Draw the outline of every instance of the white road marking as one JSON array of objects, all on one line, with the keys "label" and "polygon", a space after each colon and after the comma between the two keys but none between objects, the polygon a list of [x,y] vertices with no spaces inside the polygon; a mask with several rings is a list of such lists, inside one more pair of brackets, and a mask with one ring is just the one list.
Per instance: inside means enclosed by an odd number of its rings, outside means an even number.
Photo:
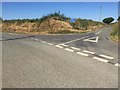
[{"label": "white road marking", "polygon": [[115,66],[120,67],[120,64],[116,63]]},{"label": "white road marking", "polygon": [[56,45],[55,46],[59,48],[64,48],[62,46]]},{"label": "white road marking", "polygon": [[[73,42],[84,39],[86,37],[84,37],[77,39],[66,42],[64,44],[72,43]],[[87,37],[89,36],[85,36]]]},{"label": "white road marking", "polygon": [[109,59],[114,59],[114,57],[112,57],[105,55],[99,55],[102,57]]},{"label": "white road marking", "polygon": [[45,43],[46,43],[48,42],[42,41],[40,42]]},{"label": "white road marking", "polygon": [[48,43],[50,45],[54,45],[52,43]]},{"label": "white road marking", "polygon": [[71,52],[74,52],[74,50],[67,48],[64,49]]},{"label": "white road marking", "polygon": [[87,50],[83,50],[84,53],[95,54],[95,52],[92,52]]},{"label": "white road marking", "polygon": [[[84,41],[95,42],[97,43],[99,38],[100,37],[92,37],[90,38],[82,40]],[[95,38],[95,40],[91,40],[94,39]]]},{"label": "white road marking", "polygon": [[94,59],[107,63],[109,61],[102,58],[97,57],[93,57],[93,59]]},{"label": "white road marking", "polygon": [[71,47],[71,49],[77,50],[81,50],[80,49],[75,47]]},{"label": "white road marking", "polygon": [[98,34],[102,32],[100,31],[96,33],[94,34]]},{"label": "white road marking", "polygon": [[34,39],[37,41],[38,41],[38,39]]},{"label": "white road marking", "polygon": [[84,56],[88,56],[90,55],[80,52],[75,52],[78,54]]},{"label": "white road marking", "polygon": [[62,44],[58,44],[66,47],[69,45]]}]

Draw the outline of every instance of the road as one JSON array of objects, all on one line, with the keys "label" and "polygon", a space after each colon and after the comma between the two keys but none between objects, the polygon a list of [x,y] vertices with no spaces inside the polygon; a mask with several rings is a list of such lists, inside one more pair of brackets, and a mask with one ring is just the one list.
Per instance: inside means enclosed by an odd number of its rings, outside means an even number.
[{"label": "road", "polygon": [[[5,88],[117,88],[118,86],[118,66],[119,68],[118,59],[118,55],[117,51],[118,49],[118,45],[110,40],[109,37],[109,33],[111,29],[111,28],[107,27],[99,30],[88,33],[75,34],[63,35],[31,35],[23,34],[3,33],[3,34],[1,42],[2,42],[2,87]],[[93,37],[98,37],[98,41],[97,39],[96,42],[86,41],[84,40]]]}]

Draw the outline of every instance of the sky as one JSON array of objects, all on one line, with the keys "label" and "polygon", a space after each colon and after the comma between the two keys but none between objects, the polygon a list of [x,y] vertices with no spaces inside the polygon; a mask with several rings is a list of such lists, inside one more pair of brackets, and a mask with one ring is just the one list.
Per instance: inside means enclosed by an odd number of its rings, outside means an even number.
[{"label": "sky", "polygon": [[7,19],[16,19],[20,18],[18,19],[29,18],[39,18],[44,15],[45,15],[59,11],[60,11],[60,13],[65,15],[66,16],[73,18],[77,18],[90,19],[97,21],[99,21],[100,19],[100,6],[102,7],[101,10],[101,20],[105,18],[108,17],[114,17],[112,18],[117,19],[118,17],[118,3],[116,2],[2,2],[2,17],[4,20]]}]

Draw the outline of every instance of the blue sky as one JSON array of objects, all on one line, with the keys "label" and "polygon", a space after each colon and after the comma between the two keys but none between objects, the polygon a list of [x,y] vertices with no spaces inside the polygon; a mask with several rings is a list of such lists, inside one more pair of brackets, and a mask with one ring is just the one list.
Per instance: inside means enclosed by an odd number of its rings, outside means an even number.
[{"label": "blue sky", "polygon": [[43,15],[48,15],[46,14],[52,13],[56,11],[59,11],[65,15],[72,18],[77,18],[90,19],[98,21],[100,20],[100,6],[102,6],[102,19],[108,17],[112,17],[116,19],[117,19],[118,15],[118,3],[116,2],[99,2],[101,3],[97,2],[3,2],[2,5],[2,15],[3,19],[16,19],[20,18],[18,19],[29,18],[39,18]]}]

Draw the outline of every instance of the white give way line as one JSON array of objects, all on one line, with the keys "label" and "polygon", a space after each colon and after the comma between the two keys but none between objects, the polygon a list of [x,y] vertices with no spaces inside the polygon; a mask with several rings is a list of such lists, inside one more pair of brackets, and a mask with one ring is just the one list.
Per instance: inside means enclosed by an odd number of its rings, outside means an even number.
[{"label": "white give way line", "polygon": [[[81,40],[86,41],[93,42],[98,42],[99,37],[98,36],[96,37],[85,36],[77,39],[76,39],[63,43],[62,43],[59,45],[65,44],[63,45],[67,44]],[[89,39],[89,37],[90,37],[90,38]],[[88,39],[85,39],[86,38]],[[84,39],[85,40],[83,40],[83,39]]]},{"label": "white give way line", "polygon": [[86,37],[82,37],[74,40],[72,40],[61,44],[68,44],[74,42],[81,40],[85,38],[88,38],[90,36],[84,36]]},{"label": "white give way line", "polygon": [[85,39],[82,41],[94,42],[98,42],[99,37],[97,36],[98,37],[93,37]]}]

